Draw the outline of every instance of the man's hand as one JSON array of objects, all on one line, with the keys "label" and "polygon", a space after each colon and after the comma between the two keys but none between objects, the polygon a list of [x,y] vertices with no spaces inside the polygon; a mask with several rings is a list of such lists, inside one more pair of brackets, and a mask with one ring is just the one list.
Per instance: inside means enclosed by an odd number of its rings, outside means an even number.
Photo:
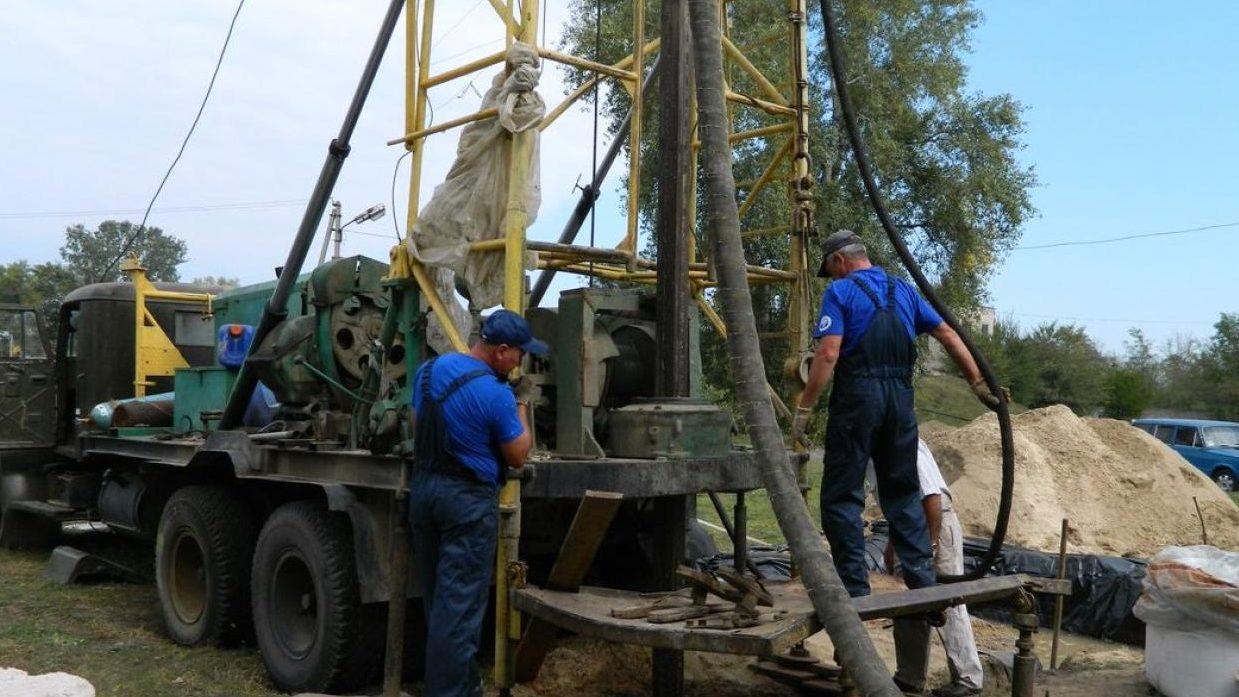
[{"label": "man's hand", "polygon": [[512,384],[514,396],[517,402],[531,406],[540,399],[541,395],[540,386],[533,382],[528,375],[523,375]]},{"label": "man's hand", "polygon": [[[979,378],[970,384],[971,389],[980,402],[990,409],[995,411],[999,408],[1000,401],[999,397],[992,392],[983,378]],[[1006,389],[1002,387],[1003,396],[1006,402],[1010,400],[1010,396]]]},{"label": "man's hand", "polygon": [[805,434],[813,411],[809,408],[797,405],[791,427],[791,435],[793,444],[802,443],[807,447],[809,444]]}]

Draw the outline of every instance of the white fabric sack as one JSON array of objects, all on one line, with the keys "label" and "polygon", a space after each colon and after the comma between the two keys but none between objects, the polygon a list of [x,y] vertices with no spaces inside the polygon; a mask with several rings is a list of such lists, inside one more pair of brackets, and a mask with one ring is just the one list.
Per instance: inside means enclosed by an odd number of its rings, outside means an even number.
[{"label": "white fabric sack", "polygon": [[[540,60],[533,46],[516,41],[507,53],[505,70],[494,77],[491,88],[484,95],[480,109],[498,108],[498,117],[473,122],[462,129],[455,160],[444,181],[436,187],[433,196],[421,210],[408,242],[411,254],[431,268],[434,285],[466,342],[471,329],[469,313],[455,301],[454,277],[459,274],[465,281],[474,308],[479,310],[503,303],[503,253],[469,254],[469,243],[504,237],[509,187],[509,146],[513,133],[533,130],[529,182],[522,201],[527,225],[534,223],[541,200],[538,125],[546,112],[545,103],[535,90],[540,76]],[[428,338],[431,346],[440,352],[451,349],[432,315]]]},{"label": "white fabric sack", "polygon": [[[1198,545],[1185,547],[1167,547],[1151,558],[1142,587],[1142,594],[1132,610],[1144,622],[1185,631],[1216,627],[1239,635],[1239,552],[1227,552],[1211,546]],[[1235,662],[1239,669],[1239,656]]]},{"label": "white fabric sack", "polygon": [[1167,547],[1150,560],[1141,595],[1132,611],[1146,623],[1145,674],[1150,684],[1168,697],[1239,697],[1239,553],[1203,546]]}]

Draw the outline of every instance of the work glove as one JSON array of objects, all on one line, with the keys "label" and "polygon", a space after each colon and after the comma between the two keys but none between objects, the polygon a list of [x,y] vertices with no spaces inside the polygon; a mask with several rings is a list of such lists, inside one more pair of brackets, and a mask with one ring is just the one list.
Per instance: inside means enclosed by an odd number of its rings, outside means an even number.
[{"label": "work glove", "polygon": [[[979,378],[970,384],[971,389],[980,402],[990,409],[996,411],[1000,403],[1000,398],[992,392],[983,378]],[[1001,388],[1003,399],[1002,401],[1010,401],[1010,394],[1006,388]]]},{"label": "work glove", "polygon": [[527,375],[523,375],[511,384],[515,398],[518,403],[523,403],[531,406],[539,400],[541,396],[541,391],[540,386],[533,382],[531,378]]},{"label": "work glove", "polygon": [[797,405],[791,427],[791,435],[793,444],[801,443],[807,447],[809,444],[806,436],[806,432],[812,412],[810,408]]}]

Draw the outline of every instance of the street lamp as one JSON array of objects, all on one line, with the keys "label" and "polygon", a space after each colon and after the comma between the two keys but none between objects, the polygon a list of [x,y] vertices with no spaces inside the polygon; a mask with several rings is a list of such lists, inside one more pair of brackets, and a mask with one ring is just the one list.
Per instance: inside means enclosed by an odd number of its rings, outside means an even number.
[{"label": "street lamp", "polygon": [[358,214],[342,225],[341,204],[337,201],[332,201],[332,210],[329,216],[328,233],[324,240],[320,253],[319,265],[324,264],[329,240],[334,240],[332,260],[340,258],[343,229],[355,223],[362,223],[382,218],[385,214],[385,205],[381,203],[375,204]]}]

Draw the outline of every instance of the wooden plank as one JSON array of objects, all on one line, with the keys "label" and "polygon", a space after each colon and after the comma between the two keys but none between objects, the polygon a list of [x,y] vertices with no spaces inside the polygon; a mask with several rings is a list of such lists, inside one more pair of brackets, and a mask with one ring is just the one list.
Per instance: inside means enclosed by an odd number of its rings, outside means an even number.
[{"label": "wooden plank", "polygon": [[546,584],[547,589],[563,591],[576,591],[589,569],[613,518],[623,499],[621,494],[610,492],[586,491],[562,545],[558,556],[549,574]]},{"label": "wooden plank", "polygon": [[[572,592],[577,591],[587,572],[623,498],[621,494],[610,492],[586,491],[548,577],[547,586],[549,590]],[[558,628],[553,624],[535,616],[528,623],[515,652],[514,669],[516,682],[530,682],[536,677],[547,654],[557,638]]]},{"label": "wooden plank", "polygon": [[987,578],[974,581],[938,585],[930,587],[853,598],[853,603],[862,619],[892,618],[924,613],[971,602],[976,603],[1010,597],[1026,584],[1025,577],[1013,575]]}]

